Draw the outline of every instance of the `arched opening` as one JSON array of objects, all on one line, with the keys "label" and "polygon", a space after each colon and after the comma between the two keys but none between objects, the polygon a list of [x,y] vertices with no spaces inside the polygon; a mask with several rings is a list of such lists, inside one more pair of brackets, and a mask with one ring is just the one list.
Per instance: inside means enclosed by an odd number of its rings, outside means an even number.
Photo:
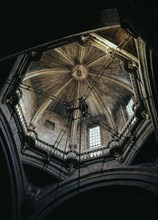
[{"label": "arched opening", "polygon": [[9,170],[7,163],[7,160],[4,153],[2,149],[2,147],[0,144],[0,169],[1,177],[0,197],[0,211],[1,219],[5,219],[8,220],[13,218],[11,218],[12,214],[11,210],[12,208],[12,201],[11,184]]},{"label": "arched opening", "polygon": [[133,219],[138,220],[142,219],[144,220],[148,219],[153,220],[157,219],[158,215],[157,204],[158,206],[158,201],[156,197],[151,193],[147,192],[147,191],[140,188],[135,187],[119,186],[108,186],[86,191],[80,195],[73,198],[65,202],[61,205],[53,212],[48,215],[45,219],[47,220],[56,219],[61,220],[59,219],[65,220],[70,219],[68,220],[80,219],[84,220],[85,219],[119,219],[126,220],[124,219],[133,220]]}]

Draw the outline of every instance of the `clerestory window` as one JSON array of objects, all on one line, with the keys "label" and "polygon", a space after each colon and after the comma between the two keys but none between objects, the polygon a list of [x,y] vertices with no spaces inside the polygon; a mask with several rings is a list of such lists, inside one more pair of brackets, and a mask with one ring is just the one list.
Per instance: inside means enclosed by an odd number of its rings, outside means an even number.
[{"label": "clerestory window", "polygon": [[91,148],[96,147],[100,147],[101,145],[101,138],[100,127],[99,125],[95,125],[95,126],[89,128],[89,147]]},{"label": "clerestory window", "polygon": [[128,118],[132,117],[134,114],[133,108],[132,108],[134,103],[132,98],[131,100],[130,98],[130,100],[127,105],[126,107],[127,115],[128,113]]},{"label": "clerestory window", "polygon": [[[134,116],[133,105],[134,103],[132,98],[131,98],[126,107],[127,118],[129,119],[130,118],[133,116]],[[136,120],[136,117],[134,117],[132,121],[132,123],[133,125]]]}]

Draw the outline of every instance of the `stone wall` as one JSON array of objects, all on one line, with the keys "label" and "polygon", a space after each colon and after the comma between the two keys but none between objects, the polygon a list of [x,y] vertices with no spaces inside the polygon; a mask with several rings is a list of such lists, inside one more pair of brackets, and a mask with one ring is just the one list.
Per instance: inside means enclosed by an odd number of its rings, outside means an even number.
[{"label": "stone wall", "polygon": [[[54,113],[47,111],[46,111],[37,123],[37,128],[36,130],[38,134],[38,137],[43,140],[47,142],[56,146],[59,144],[57,143],[55,144],[56,141],[59,136],[60,132],[61,134],[61,136],[62,138],[60,143],[60,138],[59,139],[60,144],[59,145],[58,147],[62,149],[64,149],[69,131],[68,127],[65,127],[64,126],[64,125],[66,121],[58,115]],[[63,128],[65,129],[66,128],[66,130],[65,134],[62,132],[61,132]],[[47,125],[50,124],[50,126]],[[63,137],[62,136],[63,134]]]},{"label": "stone wall", "polygon": [[[20,100],[20,105],[24,114],[25,118],[26,121],[29,126],[29,124],[30,122],[34,112],[35,112],[36,106],[36,94],[32,91],[27,91],[29,90],[23,89],[22,90],[22,98]],[[26,80],[24,84],[30,86],[33,91],[30,80]],[[27,88],[25,85],[24,88],[26,87]]]}]

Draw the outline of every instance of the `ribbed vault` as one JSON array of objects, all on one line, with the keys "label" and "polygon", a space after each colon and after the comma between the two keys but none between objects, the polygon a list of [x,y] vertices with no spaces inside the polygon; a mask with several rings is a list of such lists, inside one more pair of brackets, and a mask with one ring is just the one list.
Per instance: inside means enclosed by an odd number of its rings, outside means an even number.
[{"label": "ribbed vault", "polygon": [[[132,85],[130,75],[123,66],[130,61],[137,65],[138,60],[136,56],[134,42],[131,36],[123,30],[119,28],[115,29],[109,30],[88,34],[90,35],[81,36],[79,40],[70,43],[44,52],[40,60],[31,63],[25,75],[23,82],[27,89],[32,88],[32,92],[23,90],[26,99],[29,93],[29,99],[35,100],[29,106],[25,107],[25,111],[31,111],[30,116],[27,120],[28,126],[30,125],[40,130],[43,115],[47,112],[58,115],[63,121],[67,120],[64,103],[68,101],[73,108],[78,108],[78,99],[82,97],[85,99],[88,106],[88,115],[89,121],[100,115],[103,119],[103,121],[110,129],[117,130],[117,123],[116,108],[120,108],[122,101],[127,94],[133,96],[135,92]],[[81,117],[80,112],[74,114],[76,118]],[[54,121],[52,117],[50,121]]]}]

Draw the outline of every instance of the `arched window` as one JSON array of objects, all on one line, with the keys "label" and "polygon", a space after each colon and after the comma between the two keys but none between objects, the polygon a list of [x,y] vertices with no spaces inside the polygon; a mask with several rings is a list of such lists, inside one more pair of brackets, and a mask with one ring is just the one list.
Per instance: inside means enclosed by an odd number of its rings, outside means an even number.
[{"label": "arched window", "polygon": [[90,126],[89,129],[89,147],[91,148],[96,147],[100,147],[101,145],[101,138],[100,125],[92,125],[94,126]]}]

